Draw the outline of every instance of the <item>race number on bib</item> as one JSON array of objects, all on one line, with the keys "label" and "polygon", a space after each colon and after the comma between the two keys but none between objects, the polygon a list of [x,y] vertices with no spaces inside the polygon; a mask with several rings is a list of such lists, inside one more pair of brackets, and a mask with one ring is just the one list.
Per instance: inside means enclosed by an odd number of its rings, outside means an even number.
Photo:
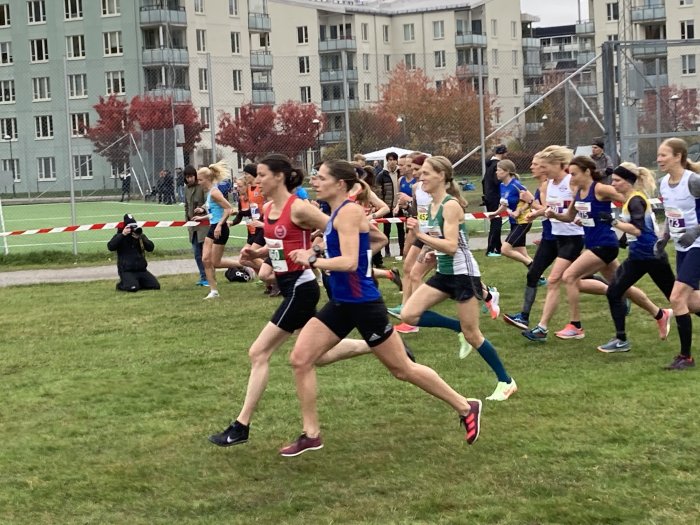
[{"label": "race number on bib", "polygon": [[672,238],[677,238],[684,234],[686,231],[685,219],[681,210],[677,208],[669,207],[665,207],[665,213],[669,229],[669,233]]},{"label": "race number on bib", "polygon": [[576,201],[574,206],[577,211],[577,216],[581,225],[585,227],[594,227],[595,223],[594,218],[590,217],[591,207],[591,203],[582,201]]},{"label": "race number on bib", "polygon": [[[438,238],[442,238],[442,233],[440,227],[437,225],[428,225],[425,232],[426,233],[431,237]],[[435,254],[438,255],[443,255],[445,254],[437,250],[435,250]]]},{"label": "race number on bib", "polygon": [[276,272],[288,272],[288,266],[285,257],[283,240],[279,239],[275,239],[265,238],[266,244],[268,248],[268,254],[272,264],[273,270]]}]

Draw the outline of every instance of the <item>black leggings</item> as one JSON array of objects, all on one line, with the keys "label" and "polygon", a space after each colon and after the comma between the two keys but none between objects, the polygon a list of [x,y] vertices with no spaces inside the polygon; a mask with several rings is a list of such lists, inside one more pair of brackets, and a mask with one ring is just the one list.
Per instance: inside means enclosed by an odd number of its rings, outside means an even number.
[{"label": "black leggings", "polygon": [[[396,225],[398,239],[399,249],[399,255],[403,256],[403,252],[405,240],[405,228],[403,222],[395,223],[390,223],[388,222],[383,224],[383,232],[386,237],[390,242],[390,237],[392,224]],[[393,213],[390,213],[386,215],[385,214],[384,218],[390,218],[394,217]],[[389,249],[390,243],[386,247],[387,251]]]},{"label": "black leggings", "polygon": [[659,259],[644,259],[640,260],[626,259],[617,270],[612,282],[608,286],[606,294],[617,333],[621,335],[625,333],[625,325],[626,309],[623,299],[624,294],[647,273],[666,298],[669,299],[675,282],[675,277],[667,257]]},{"label": "black leggings", "polygon": [[557,244],[557,240],[548,240],[542,239],[537,249],[532,263],[527,272],[527,286],[532,288],[537,287],[539,279],[540,279],[545,271],[554,261],[558,255]]}]

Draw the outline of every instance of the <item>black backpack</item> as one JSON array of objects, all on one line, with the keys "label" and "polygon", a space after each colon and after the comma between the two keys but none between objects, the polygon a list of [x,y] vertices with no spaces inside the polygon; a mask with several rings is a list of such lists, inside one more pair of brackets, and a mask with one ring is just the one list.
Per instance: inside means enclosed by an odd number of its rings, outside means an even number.
[{"label": "black backpack", "polygon": [[244,269],[240,267],[230,268],[226,270],[225,275],[228,281],[233,282],[248,282],[252,280],[252,278]]}]

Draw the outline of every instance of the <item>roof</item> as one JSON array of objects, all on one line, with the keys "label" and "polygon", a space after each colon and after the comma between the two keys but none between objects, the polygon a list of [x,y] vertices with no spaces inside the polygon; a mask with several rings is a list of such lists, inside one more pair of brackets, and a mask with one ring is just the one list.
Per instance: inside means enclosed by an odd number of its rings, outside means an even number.
[{"label": "roof", "polygon": [[567,25],[544,27],[537,27],[533,28],[535,38],[540,38],[561,36],[574,35],[576,34],[576,26],[572,24],[573,25]]},{"label": "roof", "polygon": [[290,0],[271,0],[283,3],[293,3],[297,5],[305,5],[331,11],[353,13],[363,13],[385,15],[393,15],[434,11],[440,11],[472,8],[485,3],[488,0],[447,0],[440,2],[433,0]]}]

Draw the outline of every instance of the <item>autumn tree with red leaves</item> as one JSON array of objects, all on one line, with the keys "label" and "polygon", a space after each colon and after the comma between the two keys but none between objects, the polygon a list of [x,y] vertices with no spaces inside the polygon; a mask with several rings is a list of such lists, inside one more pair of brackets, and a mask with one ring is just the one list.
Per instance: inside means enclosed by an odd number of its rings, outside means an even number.
[{"label": "autumn tree with red leaves", "polygon": [[177,125],[183,125],[185,141],[182,145],[184,153],[189,154],[194,150],[195,144],[201,141],[201,133],[205,127],[200,121],[198,113],[191,102],[173,104],[170,98],[146,96],[137,96],[132,99],[129,111],[132,121],[143,131],[166,129],[173,129],[173,122]]},{"label": "autumn tree with red leaves", "polygon": [[115,95],[111,95],[106,99],[100,95],[98,104],[93,106],[98,115],[98,119],[94,126],[89,128],[86,135],[93,143],[96,151],[106,158],[111,164],[122,165],[127,164],[129,159],[130,141],[124,136],[132,130],[132,125],[129,114],[129,106],[126,101]]},{"label": "autumn tree with red leaves", "polygon": [[[660,105],[659,119],[661,132],[687,131],[696,129],[700,120],[700,107],[696,89],[684,89],[677,86],[667,86],[659,90]],[[639,127],[642,133],[657,133],[657,91],[646,91],[644,97],[644,110],[641,114],[639,121]]]},{"label": "autumn tree with red leaves", "polygon": [[380,110],[358,110],[350,113],[351,144],[354,152],[367,152],[386,147],[393,146],[399,146],[402,139],[402,128],[396,119],[396,115],[387,113]]}]

